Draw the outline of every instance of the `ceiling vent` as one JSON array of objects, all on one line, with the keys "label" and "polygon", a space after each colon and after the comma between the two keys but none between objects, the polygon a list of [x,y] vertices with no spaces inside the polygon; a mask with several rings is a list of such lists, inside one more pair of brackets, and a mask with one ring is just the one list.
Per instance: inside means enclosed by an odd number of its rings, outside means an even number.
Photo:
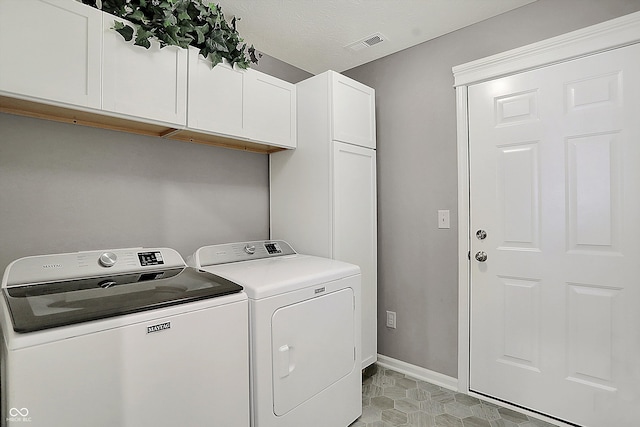
[{"label": "ceiling vent", "polygon": [[356,42],[350,44],[345,47],[355,51],[358,51],[375,45],[383,42],[388,39],[380,33],[375,33],[364,38]]}]

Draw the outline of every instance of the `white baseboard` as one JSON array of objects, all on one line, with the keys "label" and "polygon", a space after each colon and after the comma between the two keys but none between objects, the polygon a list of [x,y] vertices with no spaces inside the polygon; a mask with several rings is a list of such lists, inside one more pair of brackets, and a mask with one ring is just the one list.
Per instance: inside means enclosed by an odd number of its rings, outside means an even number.
[{"label": "white baseboard", "polygon": [[382,367],[394,370],[420,380],[424,381],[446,388],[453,391],[458,391],[458,379],[433,371],[395,359],[379,354],[377,355],[377,364]]}]

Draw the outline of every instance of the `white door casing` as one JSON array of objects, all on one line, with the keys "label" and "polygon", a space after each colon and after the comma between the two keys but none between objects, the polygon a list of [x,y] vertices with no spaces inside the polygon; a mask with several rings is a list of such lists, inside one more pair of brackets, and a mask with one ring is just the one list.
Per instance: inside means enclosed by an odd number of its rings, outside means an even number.
[{"label": "white door casing", "polygon": [[[466,193],[470,181],[471,206],[461,193],[460,210],[471,214],[471,230],[466,216],[461,214],[460,323],[460,384],[463,391],[478,392],[591,427],[612,422],[629,426],[640,396],[640,368],[634,357],[640,348],[636,335],[640,302],[634,262],[639,254],[632,239],[640,235],[636,220],[640,215],[638,196],[640,152],[639,147],[638,102],[634,94],[640,93],[640,47],[634,46],[468,87],[469,152],[466,151],[467,94],[465,86],[458,87],[460,181]],[[628,31],[639,26],[637,15],[616,20],[623,33],[622,37],[607,35],[612,46],[628,44],[629,37],[638,39],[638,31]],[[471,78],[482,80],[472,67],[459,67],[456,82],[472,83]],[[493,78],[512,66],[485,62]],[[472,258],[479,251],[487,252],[488,260],[482,264]],[[474,235],[477,229],[484,228],[489,236],[480,242]],[[522,64],[522,54],[503,54]],[[471,334],[470,378],[468,377],[469,345],[465,344]],[[470,178],[466,177],[467,153],[470,160]],[[552,55],[543,55],[537,59],[547,62]],[[472,260],[468,263],[466,250],[471,249]],[[603,33],[601,24],[592,33]],[[586,42],[573,52],[585,50]],[[594,43],[598,50],[603,42]]]}]

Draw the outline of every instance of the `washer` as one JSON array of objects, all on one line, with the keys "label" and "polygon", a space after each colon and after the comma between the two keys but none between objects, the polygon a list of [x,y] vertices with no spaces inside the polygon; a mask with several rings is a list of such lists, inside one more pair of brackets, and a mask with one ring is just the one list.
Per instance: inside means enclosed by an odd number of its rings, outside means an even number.
[{"label": "washer", "polygon": [[223,278],[188,267],[176,251],[168,248],[148,249],[135,248],[38,256],[17,259],[6,268],[2,282],[3,296],[0,300],[0,321],[2,336],[2,416],[0,422],[3,426],[27,425],[36,427],[245,426],[249,425],[248,324],[248,300],[240,286]]},{"label": "washer", "polygon": [[199,249],[187,260],[190,264],[230,280],[244,287],[249,299],[250,317],[250,342],[251,426],[256,427],[346,427],[362,414],[360,354],[361,327],[360,310],[361,274],[358,266],[320,257],[297,254],[285,241],[258,241],[207,246]]}]

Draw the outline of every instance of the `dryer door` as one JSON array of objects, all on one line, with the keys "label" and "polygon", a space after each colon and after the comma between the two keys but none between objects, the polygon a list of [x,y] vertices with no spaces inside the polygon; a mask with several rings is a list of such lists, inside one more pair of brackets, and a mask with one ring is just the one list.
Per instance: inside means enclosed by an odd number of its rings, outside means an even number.
[{"label": "dryer door", "polygon": [[272,316],[272,366],[274,402],[274,415],[282,416],[349,374],[355,367],[355,322],[354,294],[352,289],[349,288],[280,308]]}]

